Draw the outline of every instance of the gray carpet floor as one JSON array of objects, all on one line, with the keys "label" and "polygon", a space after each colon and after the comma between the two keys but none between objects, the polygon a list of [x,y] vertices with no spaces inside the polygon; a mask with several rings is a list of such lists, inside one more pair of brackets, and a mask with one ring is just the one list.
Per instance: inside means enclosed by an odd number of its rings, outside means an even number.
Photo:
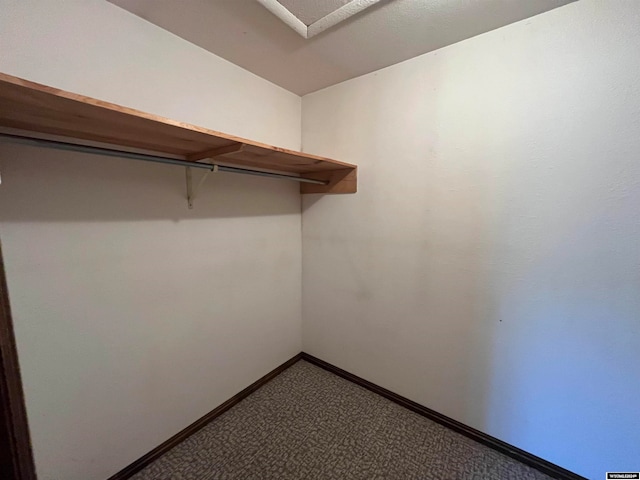
[{"label": "gray carpet floor", "polygon": [[304,361],[300,361],[133,477],[134,480],[292,479],[389,480],[418,479],[449,480],[549,480],[548,476],[412,412],[382,397]]}]

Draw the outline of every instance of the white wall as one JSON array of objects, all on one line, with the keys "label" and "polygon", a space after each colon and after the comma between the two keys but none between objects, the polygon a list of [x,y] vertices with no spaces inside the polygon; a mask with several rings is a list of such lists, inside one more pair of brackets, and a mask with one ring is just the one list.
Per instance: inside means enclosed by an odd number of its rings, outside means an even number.
[{"label": "white wall", "polygon": [[308,352],[458,420],[589,478],[604,478],[605,470],[639,469],[640,393],[640,106],[640,2],[633,0],[584,0],[302,98],[304,149],[359,164],[359,192],[356,196],[306,197],[303,206],[303,349]]},{"label": "white wall", "polygon": [[[191,211],[186,207],[183,170],[179,168],[42,149],[0,144],[0,229],[39,480],[104,480],[301,350],[300,301],[301,260],[300,199],[295,183],[223,174],[208,180]],[[186,42],[102,0],[27,1],[0,0],[0,71],[13,75],[251,139],[296,149],[300,148],[300,98]]]}]

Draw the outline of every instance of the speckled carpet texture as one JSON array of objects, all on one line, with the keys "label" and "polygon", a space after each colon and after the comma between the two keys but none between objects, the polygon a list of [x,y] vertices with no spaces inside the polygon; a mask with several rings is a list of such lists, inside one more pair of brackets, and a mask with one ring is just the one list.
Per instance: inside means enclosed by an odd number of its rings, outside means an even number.
[{"label": "speckled carpet texture", "polygon": [[405,479],[462,480],[547,480],[551,477],[471,440],[352,383],[304,361],[300,361],[133,477],[137,480],[203,480],[224,479],[261,480],[272,479],[401,480]]}]

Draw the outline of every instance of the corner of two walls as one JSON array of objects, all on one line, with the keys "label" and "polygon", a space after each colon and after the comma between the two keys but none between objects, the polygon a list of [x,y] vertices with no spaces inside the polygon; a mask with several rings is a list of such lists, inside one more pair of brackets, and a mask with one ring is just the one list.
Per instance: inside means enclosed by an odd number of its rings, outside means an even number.
[{"label": "corner of two walls", "polygon": [[[303,197],[302,241],[297,186],[229,175],[212,180],[192,212],[185,210],[182,173],[171,168],[21,147],[1,146],[0,218],[18,344],[39,478],[104,479],[300,350],[301,335],[304,350],[452,417],[585,476],[598,478],[605,469],[637,469],[630,461],[640,457],[632,436],[640,426],[634,401],[640,393],[634,366],[638,364],[638,262],[638,162],[638,112],[637,3],[582,1],[302,98],[304,150],[361,164],[358,195]],[[0,0],[0,70],[14,75],[222,131],[297,149],[300,144],[300,99],[105,2],[23,2]]]},{"label": "corner of two walls", "polygon": [[[0,144],[0,228],[36,465],[40,480],[105,480],[301,350],[301,230],[300,197],[297,184],[230,174],[211,175],[197,197],[194,210],[187,209],[182,168],[37,148]],[[103,0],[49,2],[0,0],[0,72],[239,136],[294,149],[300,148],[300,98]]]},{"label": "corner of two walls", "polygon": [[303,143],[306,150],[359,164],[359,194],[352,196],[305,197],[303,208],[303,350],[462,422],[588,478],[604,478],[605,471],[637,471],[640,445],[636,440],[640,425],[638,366],[640,362],[640,276],[640,161],[639,20],[640,2],[584,0],[303,97]]}]

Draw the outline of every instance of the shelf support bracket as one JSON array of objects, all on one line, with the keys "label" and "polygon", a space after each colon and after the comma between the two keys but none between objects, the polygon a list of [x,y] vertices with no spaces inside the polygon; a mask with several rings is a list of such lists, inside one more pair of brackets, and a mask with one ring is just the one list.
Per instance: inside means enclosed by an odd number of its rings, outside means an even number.
[{"label": "shelf support bracket", "polygon": [[196,195],[200,188],[204,183],[208,176],[212,172],[217,173],[219,169],[218,165],[213,164],[211,169],[206,171],[195,186],[193,184],[193,180],[192,167],[185,167],[186,183],[187,192],[188,208],[193,210],[193,205]]},{"label": "shelf support bracket", "polygon": [[245,146],[243,143],[236,142],[234,143],[223,147],[219,147],[188,155],[186,160],[193,161],[200,161],[208,159],[212,159],[215,157],[237,153],[242,152]]}]

